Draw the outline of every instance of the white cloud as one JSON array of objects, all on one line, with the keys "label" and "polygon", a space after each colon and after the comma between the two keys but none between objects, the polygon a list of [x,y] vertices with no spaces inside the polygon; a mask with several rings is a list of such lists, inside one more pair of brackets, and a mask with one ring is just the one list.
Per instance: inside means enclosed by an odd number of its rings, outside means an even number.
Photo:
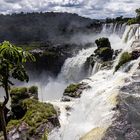
[{"label": "white cloud", "polygon": [[80,15],[92,18],[101,18],[118,16],[122,15],[129,16],[134,16],[135,14],[135,9],[140,7],[140,0],[0,0],[0,13],[5,13],[3,14],[18,12],[24,11],[25,12],[42,11],[44,12],[49,11],[64,12],[77,13]]}]

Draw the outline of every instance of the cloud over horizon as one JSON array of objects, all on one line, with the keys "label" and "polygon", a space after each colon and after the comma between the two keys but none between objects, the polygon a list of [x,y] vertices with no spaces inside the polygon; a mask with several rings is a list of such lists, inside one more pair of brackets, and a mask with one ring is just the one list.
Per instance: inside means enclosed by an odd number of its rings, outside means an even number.
[{"label": "cloud over horizon", "polygon": [[127,17],[134,16],[135,14],[135,9],[140,8],[140,0],[0,0],[0,12],[1,14],[18,13],[23,11],[24,12],[40,12],[40,11],[44,12],[48,12],[52,11],[57,12],[63,12],[76,13],[82,16],[88,17],[91,18],[100,18],[113,17],[120,16],[122,15]]}]

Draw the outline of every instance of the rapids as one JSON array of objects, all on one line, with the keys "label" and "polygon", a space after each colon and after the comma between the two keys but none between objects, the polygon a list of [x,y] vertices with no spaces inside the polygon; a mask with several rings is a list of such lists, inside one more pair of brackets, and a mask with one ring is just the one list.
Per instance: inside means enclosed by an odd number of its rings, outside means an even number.
[{"label": "rapids", "polygon": [[[114,74],[114,68],[116,65],[120,57],[121,53],[120,54],[114,62],[114,67],[110,70],[100,70],[100,67],[97,61],[92,71],[92,75],[83,81],[87,83],[91,88],[92,89],[84,90],[81,97],[81,98],[75,100],[71,103],[72,102],[63,104],[57,100],[57,104],[52,102],[55,105],[60,107],[61,114],[59,117],[61,123],[61,127],[59,129],[55,129],[54,131],[50,133],[49,138],[49,140],[78,140],[83,136],[90,131],[95,128],[102,128],[106,129],[111,125],[113,121],[113,117],[116,112],[112,109],[116,107],[117,102],[115,98],[119,93],[120,89],[126,84],[131,81],[131,78],[136,71],[139,63],[140,59],[138,59],[134,61],[132,61],[125,65],[118,71]],[[125,26],[125,30],[121,38],[120,37],[121,33],[117,33],[122,30],[121,29],[117,29],[117,25],[104,25],[103,30],[100,36],[104,36],[104,35],[108,36],[111,42],[113,50],[114,49],[122,48],[122,52],[126,51],[131,51],[135,48],[139,46],[137,45],[132,45],[136,40],[138,33],[139,28],[137,25],[129,26]],[[71,109],[72,108],[70,112],[65,109],[68,105]],[[122,29],[122,26],[118,27]],[[137,42],[138,45],[140,42]],[[70,69],[70,71],[68,73],[72,71]],[[124,29],[124,24],[123,27]],[[79,71],[79,66],[78,69]]]}]

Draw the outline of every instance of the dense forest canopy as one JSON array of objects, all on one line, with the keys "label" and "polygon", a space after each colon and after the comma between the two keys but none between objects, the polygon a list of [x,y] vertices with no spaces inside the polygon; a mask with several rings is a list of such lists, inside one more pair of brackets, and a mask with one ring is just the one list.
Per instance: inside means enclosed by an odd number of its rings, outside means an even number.
[{"label": "dense forest canopy", "polygon": [[0,15],[0,42],[4,40],[8,40],[13,42],[14,43],[19,44],[17,43],[24,44],[34,42],[45,42],[52,39],[55,40],[59,40],[59,36],[61,40],[65,35],[65,38],[68,37],[76,32],[90,28],[92,28],[93,24],[96,24],[95,20],[90,19],[78,16],[77,14],[61,13],[55,13],[51,12],[43,13],[23,13],[23,12],[18,14],[4,15]]}]

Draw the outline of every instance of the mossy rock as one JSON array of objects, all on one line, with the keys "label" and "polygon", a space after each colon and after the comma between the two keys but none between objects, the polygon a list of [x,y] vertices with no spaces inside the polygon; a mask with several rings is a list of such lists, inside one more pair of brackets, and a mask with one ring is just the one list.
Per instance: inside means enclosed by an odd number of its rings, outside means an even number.
[{"label": "mossy rock", "polygon": [[23,94],[27,93],[27,87],[15,87],[11,89],[10,93],[11,95],[18,94]]},{"label": "mossy rock", "polygon": [[115,72],[123,65],[128,62],[130,62],[133,58],[132,59],[132,54],[127,52],[126,52],[122,53],[122,54],[120,58],[118,63],[115,68]]},{"label": "mossy rock", "polygon": [[100,38],[96,40],[95,41],[96,44],[98,48],[102,48],[106,47],[111,48],[111,46],[110,42],[108,38],[107,38],[104,37]]},{"label": "mossy rock", "polygon": [[100,56],[98,57],[102,59],[100,60],[106,61],[111,60],[113,55],[113,51],[114,52],[111,48],[106,47],[100,48],[96,50],[96,55]]},{"label": "mossy rock", "polygon": [[38,92],[38,87],[36,86],[32,86],[28,88],[29,92],[33,94],[39,93]]},{"label": "mossy rock", "polygon": [[[50,124],[54,126],[59,126],[59,122],[57,118],[57,113],[53,106],[54,105],[43,103],[42,103],[34,99],[25,99],[22,104],[22,108],[27,111],[26,112],[25,114],[21,119],[15,120],[14,119],[9,121],[7,128],[8,131],[13,130],[15,128],[17,128],[18,129],[22,123],[23,123],[27,124],[28,128],[26,133],[30,135],[29,136],[30,138],[34,136],[34,137],[36,136],[41,138],[41,137],[44,133],[46,129],[47,132],[51,131],[48,129],[50,129],[48,123],[52,123]],[[47,125],[44,125],[45,123]],[[43,127],[40,126],[42,126],[43,124]]]},{"label": "mossy rock", "polygon": [[115,50],[111,49],[111,45],[109,40],[110,39],[106,38],[102,37],[104,38],[100,38],[95,41],[96,45],[97,45],[97,49],[94,51],[95,55],[96,57],[97,55],[97,58],[102,60],[103,61],[108,61],[112,59],[114,51]]},{"label": "mossy rock", "polygon": [[23,100],[30,98],[38,99],[38,88],[35,86],[33,86],[28,88],[26,87],[16,87],[12,88],[10,92],[11,100],[11,108],[12,114],[13,112],[12,118],[20,119],[21,118],[25,115],[26,109],[25,110],[22,106]]},{"label": "mossy rock", "polygon": [[77,91],[77,90],[80,86],[82,84],[71,84],[65,89],[64,93],[69,93]]},{"label": "mossy rock", "polygon": [[80,97],[83,90],[89,88],[89,85],[88,87],[86,83],[79,83],[77,84],[71,84],[65,89],[63,95],[63,100],[64,98],[64,97],[68,97],[79,98]]},{"label": "mossy rock", "polygon": [[28,88],[28,90],[30,97],[31,97],[38,100],[38,87],[36,86],[32,86]]},{"label": "mossy rock", "polygon": [[85,63],[85,64],[87,67],[88,69],[91,64],[91,67],[94,67],[95,61],[95,57],[92,53],[92,55],[88,57]]}]

